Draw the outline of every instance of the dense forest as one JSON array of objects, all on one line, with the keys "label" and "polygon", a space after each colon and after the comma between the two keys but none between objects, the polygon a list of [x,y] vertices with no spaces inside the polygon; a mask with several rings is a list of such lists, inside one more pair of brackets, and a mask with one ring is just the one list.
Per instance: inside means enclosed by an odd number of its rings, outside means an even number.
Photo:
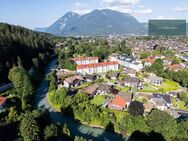
[{"label": "dense forest", "polygon": [[53,44],[52,39],[53,37],[50,35],[42,33],[34,32],[31,30],[22,27],[10,25],[8,24],[0,23],[0,84],[1,84],[7,81],[7,78],[9,70],[14,64],[17,65],[17,62],[21,62],[24,67],[28,69],[30,69],[34,61],[36,64],[36,58],[38,59],[37,61],[43,61],[53,52],[52,48]]}]

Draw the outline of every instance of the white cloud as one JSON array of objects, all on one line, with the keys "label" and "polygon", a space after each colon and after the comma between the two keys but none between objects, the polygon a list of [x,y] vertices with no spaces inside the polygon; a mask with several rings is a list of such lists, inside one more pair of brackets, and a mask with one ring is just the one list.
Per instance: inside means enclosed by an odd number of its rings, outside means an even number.
[{"label": "white cloud", "polygon": [[152,14],[153,10],[152,12],[152,9],[143,9],[145,8],[134,9],[130,6],[120,5],[121,6],[117,6],[107,7],[107,9],[109,9],[122,12],[125,13],[133,14],[138,15],[145,15]]},{"label": "white cloud", "polygon": [[152,13],[152,9],[141,9],[139,10],[134,10],[134,13],[140,15],[147,15]]},{"label": "white cloud", "polygon": [[177,12],[188,12],[188,6],[186,7],[178,7],[178,6],[173,9]]},{"label": "white cloud", "polygon": [[103,3],[110,6],[121,5],[133,5],[138,4],[140,0],[102,0]]},{"label": "white cloud", "polygon": [[101,3],[103,6],[105,8],[118,11],[131,14],[140,15],[145,15],[150,14],[152,13],[152,9],[146,9],[144,5],[138,5],[136,9],[135,6],[135,5],[139,4],[140,0],[102,0],[102,3]]},{"label": "white cloud", "polygon": [[75,12],[81,15],[91,12],[90,7],[89,9],[89,5],[85,4],[82,4],[78,2],[74,4],[73,8],[73,12]]},{"label": "white cloud", "polygon": [[[143,5],[138,5],[136,9],[135,7],[133,6],[137,4],[141,1],[139,0],[99,0],[101,1],[97,0],[96,1],[100,2],[101,5],[100,9],[109,9],[121,12],[126,13],[137,15],[147,15],[152,13],[152,9],[148,9]],[[94,9],[90,9],[92,8],[87,4],[82,4],[79,2],[78,2],[74,4],[73,8],[73,12],[75,12],[81,15],[91,12]]]},{"label": "white cloud", "polygon": [[172,17],[170,17],[158,16],[157,19],[162,20],[168,19],[166,20],[176,19]]},{"label": "white cloud", "polygon": [[107,7],[105,8],[109,9],[122,12],[125,13],[132,13],[133,12],[132,8],[127,6],[122,5],[120,6],[115,6]]}]

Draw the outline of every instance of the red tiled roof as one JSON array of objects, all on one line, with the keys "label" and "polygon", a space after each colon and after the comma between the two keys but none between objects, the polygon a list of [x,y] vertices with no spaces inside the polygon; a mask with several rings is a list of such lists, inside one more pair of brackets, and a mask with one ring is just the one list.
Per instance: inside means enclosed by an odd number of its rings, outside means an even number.
[{"label": "red tiled roof", "polygon": [[90,60],[98,60],[100,58],[98,57],[78,57],[70,59],[73,61],[77,61]]},{"label": "red tiled roof", "polygon": [[172,65],[168,65],[168,68],[171,70],[175,70],[184,68],[183,67],[183,66],[179,64],[174,64]]},{"label": "red tiled roof", "polygon": [[126,102],[122,97],[118,95],[118,96],[115,97],[115,100],[114,98],[110,104],[111,106],[113,104],[118,105],[123,108],[125,108],[126,104]]},{"label": "red tiled roof", "polygon": [[1,106],[5,103],[6,99],[5,97],[0,97],[0,106]]},{"label": "red tiled roof", "polygon": [[81,65],[77,65],[77,69],[91,68],[93,68],[105,66],[114,65],[118,64],[118,62],[117,61],[114,61],[110,62],[105,62],[97,63],[87,64]]},{"label": "red tiled roof", "polygon": [[150,63],[154,63],[154,59],[150,58],[146,58],[145,61],[145,62]]}]

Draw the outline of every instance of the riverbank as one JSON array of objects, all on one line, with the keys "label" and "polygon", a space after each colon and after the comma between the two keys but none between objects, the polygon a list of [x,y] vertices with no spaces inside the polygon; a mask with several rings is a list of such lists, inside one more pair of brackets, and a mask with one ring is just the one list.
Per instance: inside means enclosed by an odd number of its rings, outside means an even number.
[{"label": "riverbank", "polygon": [[[79,118],[75,119],[72,117],[71,116],[71,120],[72,120],[81,124],[94,128],[99,128],[105,130],[105,127],[100,125],[94,124],[90,124],[87,122],[81,121]],[[50,100],[49,97],[49,93],[47,93],[47,98],[48,102],[50,105],[55,111],[60,113],[61,114],[60,112],[62,111],[55,106],[53,104]],[[121,132],[116,130],[112,133],[120,134],[118,135],[124,136],[120,133]]]},{"label": "riverbank", "polygon": [[[54,109],[49,102],[47,97],[48,89],[48,80],[46,80],[46,76],[42,80],[40,83],[36,93],[35,104],[35,108],[44,108],[49,110],[51,119],[54,123],[57,123],[62,125],[67,124],[68,127],[70,131],[73,136],[81,136],[88,139],[92,139],[94,141],[104,141],[105,138],[109,140],[110,141],[125,141],[126,139],[127,138],[123,138],[121,135],[114,133],[105,131],[104,129],[95,127],[91,127],[87,125],[82,124],[79,122],[66,117],[59,112]],[[53,59],[49,64],[45,71],[45,72],[44,76],[45,76],[52,71],[54,68],[57,60],[55,59]]]}]

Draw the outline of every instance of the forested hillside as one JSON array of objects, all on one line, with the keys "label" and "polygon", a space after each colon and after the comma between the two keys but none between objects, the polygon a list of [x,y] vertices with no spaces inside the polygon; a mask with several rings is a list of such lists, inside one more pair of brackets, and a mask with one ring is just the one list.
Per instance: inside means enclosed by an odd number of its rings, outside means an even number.
[{"label": "forested hillside", "polygon": [[31,30],[22,27],[1,23],[0,24],[0,84],[7,81],[7,77],[9,69],[15,64],[19,61],[22,63],[25,68],[29,69],[32,65],[34,61],[33,62],[34,57],[38,59],[37,62],[42,61],[44,61],[47,56],[51,54],[53,50],[52,49],[53,44],[52,40],[52,36],[47,34],[42,33],[34,32]]}]

